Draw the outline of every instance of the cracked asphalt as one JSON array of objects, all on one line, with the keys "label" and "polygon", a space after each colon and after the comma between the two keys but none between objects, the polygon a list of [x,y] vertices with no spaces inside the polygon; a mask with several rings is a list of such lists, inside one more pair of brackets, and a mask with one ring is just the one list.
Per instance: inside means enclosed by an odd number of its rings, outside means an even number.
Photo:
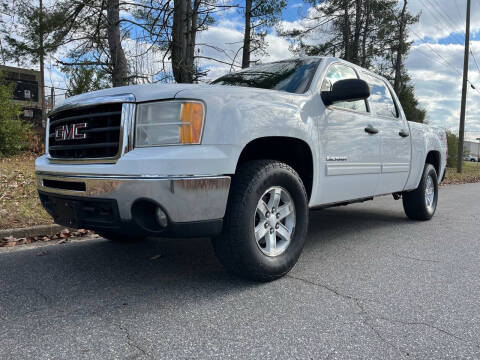
[{"label": "cracked asphalt", "polygon": [[208,239],[186,240],[149,240],[135,244],[118,244],[99,239],[26,249],[0,251],[0,359],[165,359],[242,358],[307,359],[480,359],[480,183],[441,187],[437,215],[429,222],[414,222],[406,219],[400,202],[385,196],[366,203],[311,213],[308,240],[300,261],[290,274],[281,280],[266,284],[250,283],[228,276],[215,258]]}]

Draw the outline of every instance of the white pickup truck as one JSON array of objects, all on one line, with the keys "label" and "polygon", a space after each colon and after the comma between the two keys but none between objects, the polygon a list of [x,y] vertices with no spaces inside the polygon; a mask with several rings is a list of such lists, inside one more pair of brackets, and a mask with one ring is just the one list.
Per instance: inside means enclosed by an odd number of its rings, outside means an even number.
[{"label": "white pickup truck", "polygon": [[230,272],[252,279],[266,281],[281,277],[293,267],[300,256],[306,237],[310,209],[364,201],[380,195],[393,194],[396,199],[402,198],[406,216],[416,220],[429,220],[435,212],[438,199],[438,184],[446,172],[446,133],[424,125],[408,122],[390,84],[385,79],[357,66],[335,58],[302,58],[261,65],[224,76],[208,85],[163,84],[114,88],[72,97],[51,112],[47,121],[46,154],[36,160],[37,185],[42,204],[58,223],[66,226],[93,229],[106,238],[119,241],[155,237],[211,237],[216,254]]}]

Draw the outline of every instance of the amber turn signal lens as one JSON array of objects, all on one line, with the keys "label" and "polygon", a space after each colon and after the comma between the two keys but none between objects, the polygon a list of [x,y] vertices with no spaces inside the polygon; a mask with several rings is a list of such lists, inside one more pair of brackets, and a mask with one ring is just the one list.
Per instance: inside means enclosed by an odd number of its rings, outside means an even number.
[{"label": "amber turn signal lens", "polygon": [[204,119],[203,107],[201,103],[187,102],[182,105],[181,116],[182,125],[180,131],[180,139],[182,144],[199,144],[201,140],[201,136],[203,125],[203,117]]}]

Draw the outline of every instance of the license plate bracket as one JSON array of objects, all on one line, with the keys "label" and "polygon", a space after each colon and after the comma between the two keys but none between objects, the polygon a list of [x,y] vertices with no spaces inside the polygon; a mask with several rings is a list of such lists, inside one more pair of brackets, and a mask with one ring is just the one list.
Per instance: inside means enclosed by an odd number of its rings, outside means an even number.
[{"label": "license plate bracket", "polygon": [[55,219],[57,223],[71,227],[75,228],[78,222],[76,214],[76,205],[74,201],[65,200],[65,199],[58,198],[54,200]]}]

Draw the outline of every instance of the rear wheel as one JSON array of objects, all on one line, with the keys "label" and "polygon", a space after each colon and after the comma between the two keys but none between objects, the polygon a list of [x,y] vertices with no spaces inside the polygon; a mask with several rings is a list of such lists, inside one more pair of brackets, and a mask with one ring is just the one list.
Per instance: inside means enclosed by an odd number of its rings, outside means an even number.
[{"label": "rear wheel", "polygon": [[417,189],[413,191],[404,193],[403,196],[403,206],[406,214],[410,219],[426,221],[432,218],[436,210],[438,199],[438,180],[436,171],[433,165],[427,163],[425,166],[421,181]]},{"label": "rear wheel", "polygon": [[259,160],[246,163],[241,165],[233,180],[222,235],[213,239],[213,245],[218,258],[229,272],[250,279],[258,281],[270,281],[281,277],[290,271],[298,260],[304,245],[308,224],[308,204],[306,192],[299,175],[289,165],[276,161]]}]

